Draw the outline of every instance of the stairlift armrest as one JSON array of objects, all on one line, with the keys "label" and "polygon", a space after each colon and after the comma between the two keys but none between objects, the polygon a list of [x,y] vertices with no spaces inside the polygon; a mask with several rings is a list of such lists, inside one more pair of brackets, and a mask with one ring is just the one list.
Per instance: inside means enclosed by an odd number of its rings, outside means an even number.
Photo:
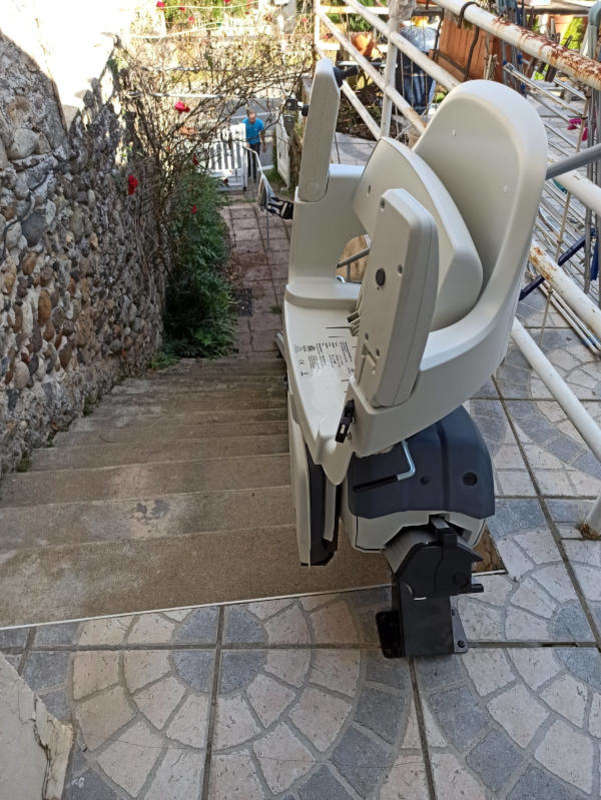
[{"label": "stairlift armrest", "polygon": [[308,116],[303,139],[303,150],[298,187],[298,199],[307,202],[314,202],[322,199],[325,195],[328,183],[328,169],[331,159],[331,152],[334,139],[340,100],[340,90],[336,81],[333,64],[329,59],[323,58],[317,64],[313,81]]},{"label": "stairlift armrest", "polygon": [[438,235],[434,217],[404,189],[391,189],[382,194],[377,215],[371,251],[363,281],[359,311],[359,330],[355,364],[355,380],[372,406],[394,406],[405,401],[413,389],[432,322],[438,282]]},{"label": "stairlift armrest", "polygon": [[297,189],[295,200],[294,220],[292,230],[290,253],[289,283],[294,284],[309,278],[325,278],[335,281],[336,265],[345,247],[349,240],[364,233],[364,228],[353,210],[353,197],[363,173],[363,166],[331,164],[329,168],[326,194],[318,201],[306,202],[301,199]]}]

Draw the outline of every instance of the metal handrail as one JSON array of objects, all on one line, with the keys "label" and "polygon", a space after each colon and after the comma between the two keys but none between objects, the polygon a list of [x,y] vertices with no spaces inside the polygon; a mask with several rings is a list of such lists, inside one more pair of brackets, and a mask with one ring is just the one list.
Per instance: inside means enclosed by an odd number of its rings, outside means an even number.
[{"label": "metal handrail", "polygon": [[[260,198],[261,186],[265,188],[266,198],[275,194],[266,175],[258,153],[246,144],[242,144],[242,149],[251,154],[256,160],[257,171],[260,177],[257,183],[257,204],[261,207],[259,202]],[[270,245],[269,232],[269,219],[270,215],[267,206],[267,201],[264,206],[266,225],[266,247],[268,250]],[[244,166],[244,179],[246,180],[247,174],[246,163]],[[248,186],[245,182],[245,188]]]}]

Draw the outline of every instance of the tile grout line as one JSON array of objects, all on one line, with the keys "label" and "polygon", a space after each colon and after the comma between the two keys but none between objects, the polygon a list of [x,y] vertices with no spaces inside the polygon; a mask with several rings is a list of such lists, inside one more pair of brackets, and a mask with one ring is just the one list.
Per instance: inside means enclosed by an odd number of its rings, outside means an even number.
[{"label": "tile grout line", "polygon": [[17,671],[21,677],[25,668],[27,657],[33,645],[34,638],[36,633],[36,628],[31,626],[28,630],[27,638],[21,656],[21,660]]},{"label": "tile grout line", "polygon": [[218,698],[220,674],[221,670],[221,651],[223,642],[224,624],[224,609],[221,605],[219,608],[217,632],[215,647],[213,677],[207,726],[205,758],[203,776],[203,782],[200,795],[200,800],[209,800],[210,776],[212,757],[212,741],[215,727],[217,702]]},{"label": "tile grout line", "polygon": [[430,800],[437,800],[432,765],[430,757],[424,711],[417,676],[414,657],[409,657],[408,662],[410,675],[413,692],[413,696],[421,746],[426,775],[426,779]]},{"label": "tile grout line", "polygon": [[568,557],[563,544],[563,540],[548,508],[545,498],[540,489],[539,483],[527,457],[524,446],[518,436],[516,427],[509,413],[504,396],[501,391],[494,374],[491,378],[499,394],[501,404],[507,420],[535,490],[538,501],[569,578],[594,637],[597,648],[601,652],[601,636],[592,612],[581,588],[574,569]]},{"label": "tile grout line", "polygon": [[[23,656],[35,653],[77,653],[96,652],[100,653],[115,652],[176,652],[195,651],[210,652],[215,650],[215,644],[197,643],[178,643],[171,642],[141,645],[122,644],[118,645],[88,645],[80,646],[72,644],[41,645],[25,649],[17,646],[0,647],[0,655],[18,655]],[[296,650],[300,651],[309,650],[380,652],[380,645],[366,642],[332,643],[325,642],[307,643],[286,643],[240,642],[220,645],[220,652],[259,651],[267,649],[274,650]],[[484,648],[507,647],[518,649],[553,647],[590,647],[595,645],[592,641],[580,640],[568,640],[546,641],[545,640],[505,640],[501,642],[494,640],[469,640],[470,648]]]}]

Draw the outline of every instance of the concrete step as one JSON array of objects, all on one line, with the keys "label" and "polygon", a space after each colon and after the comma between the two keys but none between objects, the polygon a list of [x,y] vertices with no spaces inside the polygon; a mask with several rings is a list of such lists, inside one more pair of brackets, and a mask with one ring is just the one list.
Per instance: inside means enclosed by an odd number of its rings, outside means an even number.
[{"label": "concrete step", "polygon": [[280,486],[289,484],[289,458],[287,454],[247,457],[221,458],[151,464],[134,464],[125,466],[89,469],[30,472],[8,475],[0,488],[0,507],[83,501],[90,500],[129,498],[205,490],[241,489],[268,486]]},{"label": "concrete step", "polygon": [[113,391],[105,395],[93,410],[101,410],[104,406],[119,405],[125,403],[132,403],[136,405],[152,405],[165,402],[176,403],[183,401],[189,404],[196,401],[203,404],[200,410],[205,407],[208,402],[225,403],[233,401],[249,405],[256,401],[262,402],[266,398],[276,398],[283,402],[286,398],[286,388],[283,383],[258,386],[234,385],[224,388],[222,384],[209,383],[201,386],[152,386],[147,388],[142,392]]},{"label": "concrete step", "polygon": [[177,400],[182,397],[189,401],[196,397],[200,400],[204,398],[213,399],[218,402],[222,399],[233,397],[246,400],[260,399],[264,397],[277,397],[285,399],[287,388],[283,381],[267,381],[259,383],[242,383],[215,381],[205,381],[200,384],[189,380],[185,383],[178,385],[172,382],[159,384],[150,382],[142,389],[117,386],[102,397],[98,407],[105,403],[141,403],[145,402],[152,403],[154,399],[167,400]]},{"label": "concrete step", "polygon": [[[137,425],[133,423],[126,427],[111,427],[105,425],[93,430],[75,430],[73,426],[67,431],[57,433],[54,439],[55,446],[61,448],[87,445],[120,444],[129,443],[133,446],[153,443],[166,445],[172,441],[188,439],[198,440],[203,439],[219,439],[246,436],[250,437],[277,436],[287,436],[288,428],[286,419],[249,422],[240,420],[239,415],[236,420],[227,422],[212,422],[195,424],[172,424],[170,420],[157,425],[156,418],[151,418],[155,423]],[[86,423],[94,417],[88,417],[77,421]]]},{"label": "concrete step", "polygon": [[260,359],[230,358],[220,359],[216,361],[197,359],[183,359],[176,364],[163,370],[148,373],[154,375],[183,374],[221,374],[228,373],[232,375],[273,374],[282,373],[285,369],[285,361],[274,354],[271,358]]},{"label": "concrete step", "polygon": [[154,414],[163,413],[168,414],[220,410],[238,410],[242,412],[251,409],[265,409],[286,406],[286,395],[283,389],[276,394],[258,391],[228,392],[197,392],[140,396],[135,398],[106,396],[93,411],[94,416],[112,416],[125,413],[149,413]]},{"label": "concrete step", "polygon": [[208,530],[212,531],[293,524],[294,516],[290,486],[253,489],[164,494],[160,496],[145,494],[133,499],[53,503],[43,505],[0,508],[0,552],[6,552],[16,548],[30,548],[101,541],[134,540],[179,536]]},{"label": "concrete step", "polygon": [[129,379],[115,386],[108,396],[124,395],[129,396],[143,395],[147,392],[163,392],[167,393],[180,392],[218,391],[227,392],[249,389],[273,391],[285,387],[284,376],[260,375],[256,376],[242,376],[235,378],[216,376],[210,378],[189,376],[168,376],[134,379]]},{"label": "concrete step", "polygon": [[[378,585],[388,581],[388,571],[383,557],[353,551],[342,536],[337,556],[327,566],[311,569],[299,566],[294,526],[281,526],[210,532],[152,539],[107,541],[21,549],[4,554],[0,562],[0,626],[45,622],[109,614],[123,614],[152,609],[237,601],[265,597],[341,590]],[[24,576],[34,576],[24,592]]]},{"label": "concrete step", "polygon": [[288,437],[284,435],[266,436],[232,436],[225,438],[194,439],[189,438],[158,442],[152,441],[147,436],[145,442],[116,444],[86,445],[71,447],[54,447],[37,450],[34,454],[31,469],[35,471],[58,469],[70,469],[93,468],[141,463],[153,463],[248,455],[258,455],[288,452]]},{"label": "concrete step", "polygon": [[113,410],[112,414],[99,414],[95,411],[93,415],[76,419],[70,426],[69,431],[96,431],[111,428],[159,428],[165,425],[178,426],[186,424],[192,427],[201,424],[231,424],[232,429],[243,435],[248,424],[255,422],[280,421],[288,419],[286,406],[246,409],[193,411],[185,413],[170,412],[163,414],[160,407],[139,409],[130,404]]}]

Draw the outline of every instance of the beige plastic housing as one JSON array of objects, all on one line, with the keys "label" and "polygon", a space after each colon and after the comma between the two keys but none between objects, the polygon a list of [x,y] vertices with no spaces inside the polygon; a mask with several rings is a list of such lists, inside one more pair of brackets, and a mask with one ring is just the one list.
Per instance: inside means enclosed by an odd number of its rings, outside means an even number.
[{"label": "beige plastic housing", "polygon": [[388,188],[401,187],[410,193],[434,218],[437,227],[439,252],[437,301],[430,329],[435,330],[447,326],[461,318],[474,306],[482,288],[482,267],[478,253],[464,221],[456,206],[444,185],[428,164],[407,147],[391,139],[383,138],[377,144],[366,166],[354,196],[354,211],[368,233],[372,235],[379,206],[373,202],[373,197],[380,198]]}]

